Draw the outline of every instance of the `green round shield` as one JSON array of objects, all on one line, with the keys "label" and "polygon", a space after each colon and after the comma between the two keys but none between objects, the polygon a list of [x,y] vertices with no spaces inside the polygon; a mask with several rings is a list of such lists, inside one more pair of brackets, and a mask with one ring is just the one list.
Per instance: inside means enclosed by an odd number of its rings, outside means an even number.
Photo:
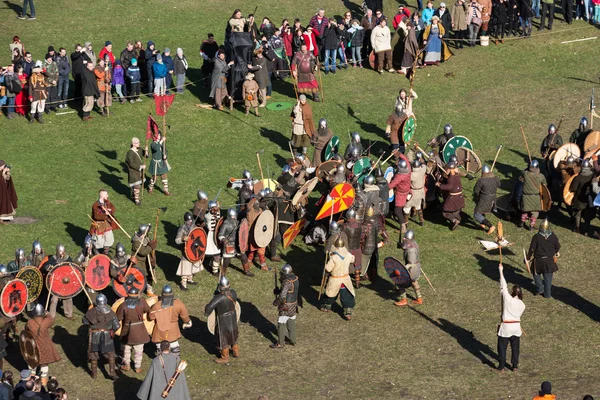
[{"label": "green round shield", "polygon": [[362,184],[365,178],[371,169],[371,159],[368,157],[363,157],[356,161],[353,167],[352,171],[354,175],[358,178],[358,183]]},{"label": "green round shield", "polygon": [[473,150],[473,147],[470,141],[466,137],[462,136],[455,136],[448,141],[445,145],[443,149],[442,154],[444,162],[448,163],[451,156],[455,154],[456,150],[460,147],[464,147],[470,149],[468,150]]},{"label": "green round shield", "polygon": [[292,104],[288,102],[275,102],[273,103],[269,103],[266,107],[267,109],[272,111],[285,110],[292,107]]},{"label": "green round shield", "polygon": [[404,143],[407,144],[411,141],[415,133],[416,127],[416,121],[415,117],[411,115],[402,123],[402,132]]},{"label": "green round shield", "polygon": [[333,136],[329,141],[326,146],[323,153],[322,154],[322,162],[328,161],[332,158],[334,154],[338,153],[340,141],[338,136]]}]

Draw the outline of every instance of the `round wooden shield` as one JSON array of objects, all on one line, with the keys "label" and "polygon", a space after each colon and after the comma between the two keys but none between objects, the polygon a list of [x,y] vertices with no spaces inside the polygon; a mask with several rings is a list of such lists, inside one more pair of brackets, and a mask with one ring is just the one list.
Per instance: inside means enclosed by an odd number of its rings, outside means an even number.
[{"label": "round wooden shield", "polygon": [[338,166],[341,165],[341,162],[336,160],[330,160],[324,162],[320,164],[316,171],[316,175],[315,176],[320,180],[318,181],[323,181],[326,177],[334,175]]},{"label": "round wooden shield", "polygon": [[546,166],[548,170],[554,170],[554,162],[553,164],[554,157],[556,154],[556,150],[553,150],[549,155],[546,161]]},{"label": "round wooden shield", "polygon": [[0,304],[2,311],[7,317],[12,318],[22,313],[27,304],[28,296],[27,284],[22,279],[13,279],[4,286],[0,295]]},{"label": "round wooden shield", "polygon": [[111,261],[109,257],[103,254],[99,254],[94,256],[89,260],[87,268],[85,270],[85,281],[87,286],[96,291],[100,291],[106,288],[111,283],[110,270]]},{"label": "round wooden shield", "polygon": [[257,247],[262,248],[268,246],[272,239],[274,235],[274,218],[273,213],[269,210],[265,210],[259,215],[254,224],[253,234],[254,242]]},{"label": "round wooden shield", "polygon": [[71,298],[78,294],[83,290],[85,283],[85,275],[82,269],[76,264],[69,262],[64,262],[53,267],[48,273],[46,277],[46,286],[51,293],[61,299],[66,299]]},{"label": "round wooden shield", "polygon": [[248,249],[249,245],[249,229],[250,229],[248,221],[246,218],[243,218],[239,224],[238,235],[238,243],[239,249],[241,253],[245,253]]},{"label": "round wooden shield", "polygon": [[550,210],[552,204],[552,200],[550,191],[546,185],[542,184],[540,188],[540,193],[541,211],[545,212]]},{"label": "round wooden shield", "polygon": [[592,149],[586,152],[583,158],[586,159],[591,159],[594,154],[600,156],[600,148],[596,148],[598,149]]},{"label": "round wooden shield", "polygon": [[479,172],[482,166],[479,157],[471,150],[465,147],[458,147],[455,154],[458,160],[459,166],[463,167],[467,172],[471,173],[475,173]]},{"label": "round wooden shield", "polygon": [[565,183],[563,189],[563,196],[565,204],[569,205],[569,207],[572,203],[575,193],[570,190],[570,187],[574,179],[578,174],[574,174],[573,176],[569,177],[567,181]]},{"label": "round wooden shield", "polygon": [[356,161],[352,169],[353,175],[358,178],[358,183],[362,184],[366,175],[370,172],[371,168],[371,159],[368,157],[362,157]]},{"label": "round wooden shield", "polygon": [[[389,184],[393,178],[394,174],[394,170],[393,167],[389,166],[385,171],[384,173],[384,177],[388,183]],[[388,196],[388,201],[390,202],[394,201],[395,195],[394,196],[394,191],[393,189],[389,189]]]},{"label": "round wooden shield", "polygon": [[222,246],[220,241],[218,239],[218,234],[223,223],[225,219],[225,217],[220,217],[216,224],[214,234],[213,240],[214,238],[214,242],[217,248],[221,249]]},{"label": "round wooden shield", "polygon": [[254,194],[258,194],[261,190],[268,188],[272,191],[275,191],[278,185],[276,181],[272,179],[264,179],[254,183],[253,190]]},{"label": "round wooden shield", "polygon": [[326,196],[320,211],[315,218],[315,220],[319,220],[349,209],[353,203],[356,195],[355,190],[351,184],[347,183],[340,183],[333,188],[330,193]]},{"label": "round wooden shield", "polygon": [[445,145],[442,152],[443,159],[445,163],[448,163],[452,155],[455,155],[456,150],[460,147],[464,147],[470,149],[468,150],[473,150],[473,147],[470,141],[466,137],[462,136],[455,136],[450,139]]},{"label": "round wooden shield", "polygon": [[338,153],[339,149],[340,140],[338,136],[333,136],[329,141],[325,147],[324,151],[322,153],[322,162],[329,161],[333,156],[333,155]]},{"label": "round wooden shield", "polygon": [[286,230],[283,236],[283,248],[287,248],[289,245],[301,231],[304,227],[306,223],[306,218],[303,218],[297,221]]},{"label": "round wooden shield", "polygon": [[585,140],[584,143],[584,151],[587,152],[591,150],[595,150],[599,149],[600,145],[600,131],[592,131],[587,135]]},{"label": "round wooden shield", "polygon": [[[152,335],[154,328],[155,324],[155,320],[149,321],[147,317],[147,313],[143,313],[143,321],[148,334]],[[121,297],[115,301],[115,303],[111,306],[112,311],[116,313],[119,307],[124,301],[126,297]],[[145,299],[150,308],[159,301],[157,296],[153,296]],[[114,332],[115,335],[120,336],[122,326]]]},{"label": "round wooden shield", "polygon": [[557,169],[561,161],[565,161],[570,155],[576,158],[580,158],[581,152],[579,148],[576,144],[572,143],[566,143],[557,149],[555,155],[553,159],[553,165],[555,169]]},{"label": "round wooden shield", "polygon": [[122,283],[117,280],[113,279],[112,284],[113,289],[116,294],[120,297],[126,297],[128,292],[130,288],[134,287],[138,289],[141,294],[146,288],[147,283],[146,278],[140,269],[132,266],[127,273]]},{"label": "round wooden shield", "polygon": [[[207,327],[210,333],[214,335],[215,334],[216,324],[216,314],[214,310],[207,318]],[[237,317],[238,324],[241,316],[241,308],[238,301],[237,303],[236,301],[235,306]]]},{"label": "round wooden shield", "polygon": [[412,284],[412,280],[408,271],[404,265],[398,260],[392,257],[387,257],[384,261],[384,268],[386,272],[393,282],[399,287],[404,288],[409,288]]},{"label": "round wooden shield", "polygon": [[292,205],[296,206],[307,198],[314,189],[319,181],[319,180],[316,176],[308,181],[297,191],[292,199]]},{"label": "round wooden shield", "polygon": [[184,247],[184,252],[186,257],[190,262],[195,263],[203,259],[206,250],[207,242],[207,236],[205,231],[201,228],[196,227],[190,231],[188,241],[185,242]]},{"label": "round wooden shield", "polygon": [[40,354],[38,345],[33,336],[29,331],[23,330],[19,335],[19,342],[20,350],[24,360],[30,368],[37,368],[40,364]]},{"label": "round wooden shield", "polygon": [[38,266],[39,271],[40,270],[43,269],[45,265],[49,260],[49,257],[51,257],[47,255],[40,263]]},{"label": "round wooden shield", "polygon": [[27,303],[31,303],[37,299],[41,293],[44,284],[43,277],[41,273],[37,268],[32,266],[28,266],[23,268],[17,273],[16,278],[24,281],[27,287],[28,292],[28,296]]},{"label": "round wooden shield", "polygon": [[401,130],[403,137],[404,143],[407,144],[411,141],[415,133],[416,127],[416,119],[413,115],[409,115],[404,121],[401,125]]}]

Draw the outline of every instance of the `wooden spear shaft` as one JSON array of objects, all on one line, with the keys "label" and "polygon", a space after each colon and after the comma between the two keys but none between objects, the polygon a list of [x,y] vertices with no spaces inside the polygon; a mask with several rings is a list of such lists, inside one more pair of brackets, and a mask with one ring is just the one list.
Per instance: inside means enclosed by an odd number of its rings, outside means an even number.
[{"label": "wooden spear shaft", "polygon": [[85,291],[85,286],[79,276],[73,265],[69,264],[79,284],[82,286],[82,290],[86,295],[91,305],[93,305],[93,302],[90,296],[86,290]]},{"label": "wooden spear shaft", "polygon": [[[318,299],[319,300],[321,299],[322,293],[325,285],[326,277],[326,266],[329,260],[329,252],[326,252],[326,257],[322,275],[322,279],[321,283],[320,288]],[[331,212],[331,214],[329,220],[329,226],[330,226],[333,219],[333,212],[335,201],[332,201]]]},{"label": "wooden spear shaft", "polygon": [[501,145],[499,145],[498,149],[492,164],[490,172],[492,172],[494,169],[494,167],[500,152],[503,146]]},{"label": "wooden spear shaft", "polygon": [[525,135],[524,130],[522,125],[520,125],[520,129],[524,140],[527,152],[529,159],[529,163],[533,162],[532,161],[531,155],[530,152],[528,145],[528,143]]},{"label": "wooden spear shaft", "polygon": [[49,301],[50,299],[50,295],[52,290],[54,278],[54,274],[52,274],[49,288],[48,290],[48,294],[46,302],[45,310],[48,310]]},{"label": "wooden spear shaft", "polygon": [[123,232],[130,240],[131,238],[131,237],[123,228],[115,218],[108,212],[104,206],[103,205],[103,209],[111,219]]}]

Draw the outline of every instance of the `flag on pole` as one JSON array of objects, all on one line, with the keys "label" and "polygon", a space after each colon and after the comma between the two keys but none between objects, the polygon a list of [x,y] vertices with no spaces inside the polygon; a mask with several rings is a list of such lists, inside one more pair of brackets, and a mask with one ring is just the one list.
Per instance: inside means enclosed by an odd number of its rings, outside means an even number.
[{"label": "flag on pole", "polygon": [[172,103],[173,103],[175,95],[154,95],[156,113],[158,116],[162,116],[166,115],[167,112]]},{"label": "flag on pole", "polygon": [[153,138],[158,136],[159,132],[159,127],[152,115],[149,115],[148,118],[147,123],[146,140],[153,139]]}]

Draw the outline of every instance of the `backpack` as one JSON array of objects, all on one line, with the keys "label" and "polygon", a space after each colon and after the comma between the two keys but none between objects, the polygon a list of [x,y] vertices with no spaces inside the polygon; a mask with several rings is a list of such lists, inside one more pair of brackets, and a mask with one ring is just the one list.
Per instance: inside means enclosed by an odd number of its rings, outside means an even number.
[{"label": "backpack", "polygon": [[12,93],[17,94],[21,92],[22,88],[22,87],[19,80],[14,78],[15,77],[10,77],[5,83],[8,90]]}]

